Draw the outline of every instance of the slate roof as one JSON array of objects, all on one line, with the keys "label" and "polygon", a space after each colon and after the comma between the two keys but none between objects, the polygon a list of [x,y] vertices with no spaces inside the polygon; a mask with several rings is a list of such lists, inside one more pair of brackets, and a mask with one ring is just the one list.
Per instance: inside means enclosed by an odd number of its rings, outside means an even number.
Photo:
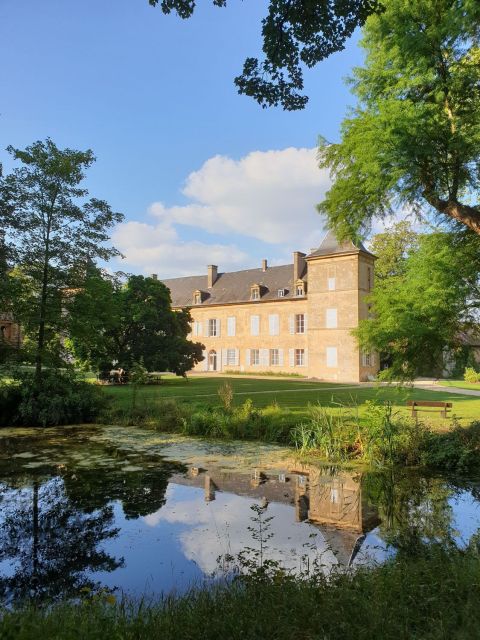
[{"label": "slate roof", "polygon": [[[207,281],[207,275],[193,276],[161,280],[170,289],[172,300],[172,306],[177,307],[193,306],[193,295],[196,290],[203,292],[204,299],[201,306],[231,303],[247,302],[251,300],[251,285],[258,284],[261,288],[261,295],[260,300],[283,300],[278,295],[278,289],[285,289],[285,299],[291,299],[295,297],[293,278],[293,264],[269,267],[264,271],[260,268],[231,272],[218,273],[217,278],[212,288],[208,290]],[[306,282],[306,270],[301,276]]]},{"label": "slate roof", "polygon": [[320,245],[319,248],[309,254],[306,258],[323,257],[321,256],[336,255],[346,253],[359,252],[363,252],[367,254],[372,255],[361,242],[355,244],[350,240],[339,242],[333,232],[329,231]]},{"label": "slate roof", "polygon": [[[170,289],[173,307],[197,306],[193,303],[194,292],[198,290],[203,293],[201,306],[248,302],[251,301],[251,285],[258,284],[261,288],[260,301],[290,299],[296,298],[293,279],[294,271],[293,263],[280,266],[268,267],[265,272],[261,268],[249,269],[240,271],[219,273],[212,288],[208,289],[207,274],[199,276],[191,276],[161,280]],[[318,249],[308,255],[306,259],[331,255],[338,255],[361,251],[372,256],[361,243],[357,245],[350,241],[339,243],[333,232],[329,231],[320,245]],[[307,283],[307,268],[299,277]],[[278,297],[278,289],[285,289],[285,297]]]}]

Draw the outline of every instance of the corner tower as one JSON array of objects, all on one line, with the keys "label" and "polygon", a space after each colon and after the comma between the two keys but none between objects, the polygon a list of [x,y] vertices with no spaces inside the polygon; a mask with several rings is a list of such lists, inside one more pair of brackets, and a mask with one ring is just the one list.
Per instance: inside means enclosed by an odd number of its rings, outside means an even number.
[{"label": "corner tower", "polygon": [[368,318],[369,310],[365,298],[373,287],[375,257],[361,243],[357,245],[350,241],[340,243],[332,232],[329,231],[318,249],[311,252],[306,258],[308,266],[308,349],[310,361],[310,375],[323,379],[348,382],[365,381],[374,376],[378,370],[378,357],[374,354],[367,354],[360,351],[351,331],[357,328],[360,320]]}]

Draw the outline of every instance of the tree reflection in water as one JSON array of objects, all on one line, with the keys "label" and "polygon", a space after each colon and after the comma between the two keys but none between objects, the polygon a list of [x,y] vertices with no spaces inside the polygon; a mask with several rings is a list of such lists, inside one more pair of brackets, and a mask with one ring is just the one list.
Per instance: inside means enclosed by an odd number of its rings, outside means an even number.
[{"label": "tree reflection in water", "polygon": [[41,483],[34,481],[31,487],[7,491],[3,501],[3,516],[0,525],[0,563],[4,563],[8,568],[0,577],[0,599],[6,602],[10,601],[51,599],[78,594],[82,588],[94,590],[99,586],[88,576],[88,572],[99,571],[112,571],[122,565],[122,559],[115,559],[100,548],[101,543],[117,535],[119,530],[113,526],[113,508],[109,504],[88,514],[79,510],[66,494],[64,482],[59,476]]},{"label": "tree reflection in water", "polygon": [[[5,603],[30,599],[37,601],[79,596],[80,592],[93,592],[104,587],[92,578],[94,572],[112,572],[124,565],[124,559],[112,557],[103,548],[104,544],[119,535],[120,529],[115,526],[114,507],[115,501],[121,503],[125,518],[136,519],[164,506],[166,490],[171,473],[185,469],[182,465],[166,462],[157,456],[140,455],[136,457],[111,447],[90,444],[83,456],[65,457],[66,465],[46,461],[28,469],[28,457],[22,469],[23,459],[5,456],[2,462],[3,476],[0,480],[0,601]],[[84,463],[89,459],[102,460],[102,468],[97,468]]]}]

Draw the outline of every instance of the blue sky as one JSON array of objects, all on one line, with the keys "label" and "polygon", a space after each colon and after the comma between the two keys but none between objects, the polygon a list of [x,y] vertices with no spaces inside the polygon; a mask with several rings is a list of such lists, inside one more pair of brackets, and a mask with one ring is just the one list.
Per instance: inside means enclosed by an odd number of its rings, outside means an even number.
[{"label": "blue sky", "polygon": [[251,99],[237,94],[233,82],[246,56],[260,54],[260,22],[267,5],[263,0],[231,0],[225,9],[214,8],[209,0],[202,0],[193,18],[185,21],[149,6],[147,0],[2,0],[0,7],[0,47],[2,63],[0,90],[0,156],[7,171],[11,165],[3,149],[9,144],[19,147],[49,136],[60,146],[94,149],[98,161],[86,176],[90,194],[106,199],[117,210],[124,212],[127,222],[112,234],[115,242],[128,258],[114,267],[138,273],[158,272],[162,277],[203,272],[207,263],[217,261],[221,270],[254,266],[264,257],[278,263],[288,261],[291,250],[312,248],[322,235],[322,224],[313,207],[328,186],[328,177],[315,168],[315,144],[319,134],[331,141],[338,140],[340,123],[352,99],[342,79],[362,60],[354,37],[344,52],[337,54],[306,73],[306,90],[311,99],[305,111],[290,113],[275,108],[263,110]]}]

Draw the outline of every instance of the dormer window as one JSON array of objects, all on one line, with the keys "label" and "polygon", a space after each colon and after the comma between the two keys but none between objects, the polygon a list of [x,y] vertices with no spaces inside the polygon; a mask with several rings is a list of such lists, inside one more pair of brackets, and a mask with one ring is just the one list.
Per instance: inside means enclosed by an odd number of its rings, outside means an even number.
[{"label": "dormer window", "polygon": [[260,286],[257,284],[255,284],[251,286],[251,292],[250,299],[253,300],[260,300]]},{"label": "dormer window", "polygon": [[283,289],[278,289],[278,290],[277,294],[279,298],[281,297],[285,297],[285,289],[281,288]]},{"label": "dormer window", "polygon": [[194,292],[193,299],[193,303],[194,305],[198,305],[202,303],[202,292],[198,290]]},{"label": "dormer window", "polygon": [[295,294],[298,298],[305,295],[305,285],[303,281],[300,280],[296,282],[295,287]]}]

